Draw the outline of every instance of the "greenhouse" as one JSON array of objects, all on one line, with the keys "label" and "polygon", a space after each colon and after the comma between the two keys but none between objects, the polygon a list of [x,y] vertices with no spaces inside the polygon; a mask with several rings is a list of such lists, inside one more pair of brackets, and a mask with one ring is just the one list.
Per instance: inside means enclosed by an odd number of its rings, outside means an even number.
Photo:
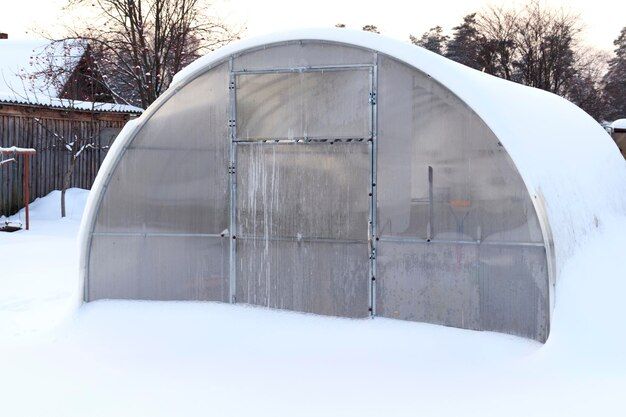
[{"label": "greenhouse", "polygon": [[384,317],[507,333],[544,341],[548,337],[554,303],[554,286],[563,265],[593,228],[602,227],[601,213],[624,211],[624,200],[614,196],[624,186],[608,174],[624,163],[610,136],[587,114],[563,98],[477,72],[420,48],[374,34],[338,29],[299,31],[240,41],[201,58],[177,75],[171,87],[141,117],[127,125],[110,150],[91,193],[83,223],[81,265],[84,299],[205,300],[237,303],[351,318]]}]

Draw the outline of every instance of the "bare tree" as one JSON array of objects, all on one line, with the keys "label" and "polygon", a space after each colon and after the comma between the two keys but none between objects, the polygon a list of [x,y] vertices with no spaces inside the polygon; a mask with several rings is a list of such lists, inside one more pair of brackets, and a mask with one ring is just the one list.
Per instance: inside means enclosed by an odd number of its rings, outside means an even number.
[{"label": "bare tree", "polygon": [[[100,124],[95,116],[101,110],[100,106],[106,105],[105,103],[85,102],[72,99],[53,99],[55,104],[63,106],[66,118],[65,126],[35,117],[32,119],[39,128],[33,131],[34,135],[41,134],[42,151],[49,150],[60,150],[65,156],[63,179],[61,186],[61,217],[66,217],[66,190],[70,188],[77,163],[86,152],[97,150],[107,150],[110,144],[100,144]],[[44,102],[50,98],[45,97],[39,98],[40,93],[33,87],[25,87],[24,93],[19,94],[29,102]],[[79,113],[90,115],[88,121],[78,117],[73,117]],[[34,79],[29,77],[23,84],[33,83]],[[69,129],[64,128],[69,124]]]},{"label": "bare tree", "polygon": [[[98,142],[99,127],[95,117],[95,108],[90,109],[91,118],[87,126],[82,126],[82,123],[78,121],[71,121],[71,129],[69,134],[62,134],[56,129],[38,118],[33,119],[41,128],[46,134],[48,138],[49,146],[56,147],[64,151],[67,163],[65,167],[61,191],[61,217],[66,217],[66,201],[65,197],[66,191],[70,188],[74,171],[79,158],[87,151],[101,149],[107,149],[108,146],[100,146]],[[76,109],[72,109],[69,111],[76,111]]]},{"label": "bare tree", "polygon": [[[97,150],[106,150],[109,144],[100,144],[100,125],[96,116],[100,110],[111,103],[96,102],[96,100],[113,101],[101,83],[102,78],[92,59],[88,45],[77,40],[52,43],[41,50],[34,51],[27,68],[21,68],[17,75],[21,81],[21,86],[12,88],[13,94],[30,103],[50,103],[64,108],[65,120],[59,124],[35,117],[31,118],[39,128],[33,134],[41,134],[42,151],[49,150],[60,150],[65,156],[63,179],[61,186],[61,217],[66,217],[66,190],[70,188],[77,163],[86,152]],[[79,73],[80,65],[88,65]],[[89,121],[83,120],[86,113]],[[77,117],[80,113],[84,117]]]},{"label": "bare tree", "polygon": [[578,36],[581,31],[577,16],[569,14],[561,10],[555,10],[543,7],[538,1],[534,1],[525,8],[524,13],[518,15],[516,35],[516,57],[514,64],[520,83],[542,89],[558,94],[564,94],[570,81],[575,77],[575,54],[574,49],[578,46],[577,41]]},{"label": "bare tree", "polygon": [[478,15],[477,22],[480,34],[479,39],[481,46],[478,53],[478,59],[481,64],[481,70],[490,74],[509,80],[513,79],[513,63],[517,48],[516,40],[518,27],[516,24],[519,13],[511,9],[507,9],[494,7],[490,7]]},{"label": "bare tree", "polygon": [[75,41],[88,44],[100,77],[93,82],[103,83],[114,96],[115,102],[133,104],[146,108],[171,84],[174,74],[204,53],[217,48],[237,38],[239,33],[215,18],[208,15],[209,5],[203,0],[69,0],[68,10],[77,14],[88,8],[92,10],[93,18],[82,20],[74,26],[66,28],[66,37],[53,39],[57,42]]}]

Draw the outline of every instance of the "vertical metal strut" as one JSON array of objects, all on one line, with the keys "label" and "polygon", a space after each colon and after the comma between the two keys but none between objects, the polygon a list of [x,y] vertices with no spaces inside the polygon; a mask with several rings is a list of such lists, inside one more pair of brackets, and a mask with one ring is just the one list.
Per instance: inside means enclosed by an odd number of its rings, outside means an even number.
[{"label": "vertical metal strut", "polygon": [[378,75],[377,71],[378,59],[378,54],[375,54],[375,65],[370,69],[371,79],[371,90],[370,94],[371,114],[371,138],[370,136],[371,162],[370,202],[369,229],[370,253],[370,283],[369,287],[370,303],[370,313],[373,318],[376,314],[376,304],[377,246],[378,237],[377,226],[377,99],[377,93]]},{"label": "vertical metal strut", "polygon": [[229,116],[229,143],[230,147],[228,168],[230,197],[229,204],[229,303],[236,303],[236,255],[237,251],[236,242],[237,235],[236,214],[236,202],[237,198],[236,191],[237,186],[236,173],[236,113],[236,76],[233,71],[233,57],[231,56],[229,63],[229,105],[230,109]]}]

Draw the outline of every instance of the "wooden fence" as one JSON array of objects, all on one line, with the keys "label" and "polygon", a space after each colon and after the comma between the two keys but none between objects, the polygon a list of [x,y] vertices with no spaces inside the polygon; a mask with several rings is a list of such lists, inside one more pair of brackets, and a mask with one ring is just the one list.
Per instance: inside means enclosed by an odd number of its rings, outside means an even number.
[{"label": "wooden fence", "polygon": [[[0,105],[0,147],[11,147],[34,148],[38,153],[30,161],[30,191],[31,200],[44,196],[54,190],[62,189],[64,175],[71,161],[71,156],[60,138],[69,138],[73,135],[83,135],[94,144],[94,148],[86,148],[77,159],[72,176],[71,187],[90,189],[110,145],[130,116],[123,113],[101,113],[95,115],[85,112],[65,112],[60,110],[36,108],[25,106],[14,106]],[[16,213],[24,204],[22,194],[22,175],[24,160],[16,157],[17,162],[5,164],[0,167],[0,216],[6,216]]]}]

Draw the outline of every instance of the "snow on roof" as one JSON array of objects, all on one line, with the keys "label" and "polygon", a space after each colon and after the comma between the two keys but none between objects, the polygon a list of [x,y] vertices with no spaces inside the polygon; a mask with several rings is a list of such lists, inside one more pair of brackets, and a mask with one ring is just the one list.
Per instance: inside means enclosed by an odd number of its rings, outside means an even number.
[{"label": "snow on roof", "polygon": [[622,119],[618,119],[611,123],[610,127],[614,129],[622,129],[626,130],[626,118]]},{"label": "snow on roof", "polygon": [[[540,218],[545,214],[548,230],[544,230],[544,236],[553,238],[557,275],[567,260],[610,219],[626,214],[626,165],[615,143],[598,122],[571,102],[551,93],[501,79],[464,66],[425,49],[374,33],[344,29],[307,29],[267,35],[243,40],[228,45],[199,58],[176,75],[169,89],[134,122],[127,124],[111,148],[92,189],[101,189],[104,179],[113,168],[124,148],[144,122],[167,100],[191,80],[233,55],[247,50],[281,42],[305,40],[336,42],[377,51],[403,62],[431,76],[468,104],[495,134],[508,152],[526,185]],[[85,226],[93,220],[99,192],[92,192],[85,216]],[[83,232],[83,249],[88,236]],[[85,267],[85,257],[83,253],[81,269]]]},{"label": "snow on roof", "polygon": [[46,40],[10,40],[2,39],[0,43],[0,102],[19,104],[33,104],[56,108],[73,108],[83,110],[94,110],[106,112],[122,112],[139,113],[144,111],[138,107],[111,103],[88,102],[75,100],[60,99],[55,87],[41,77],[34,77],[35,73],[44,69],[46,65],[56,68],[70,68],[77,65],[84,52],[84,47],[77,43],[70,44],[64,43],[58,43],[54,44]]}]

